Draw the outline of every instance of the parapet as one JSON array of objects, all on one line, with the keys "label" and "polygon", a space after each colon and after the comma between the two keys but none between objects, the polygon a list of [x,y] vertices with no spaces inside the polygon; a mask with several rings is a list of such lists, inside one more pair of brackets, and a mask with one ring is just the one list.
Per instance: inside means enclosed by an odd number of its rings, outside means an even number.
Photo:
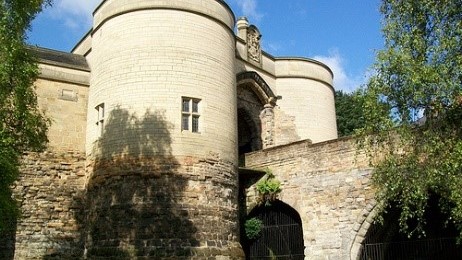
[{"label": "parapet", "polygon": [[182,10],[203,15],[215,20],[226,26],[231,30],[234,28],[235,21],[235,17],[229,6],[223,0],[210,0],[206,1],[188,0],[179,1],[177,0],[171,0],[167,1],[163,0],[134,0],[128,1],[108,0],[104,0],[95,10],[93,14],[94,16],[94,31],[98,29],[105,22],[115,16],[135,11],[158,9],[170,9]]}]

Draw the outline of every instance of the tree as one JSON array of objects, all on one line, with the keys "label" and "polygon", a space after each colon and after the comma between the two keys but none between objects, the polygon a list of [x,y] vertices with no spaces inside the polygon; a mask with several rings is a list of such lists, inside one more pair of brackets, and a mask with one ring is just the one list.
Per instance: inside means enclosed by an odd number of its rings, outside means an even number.
[{"label": "tree", "polygon": [[42,113],[38,110],[36,96],[32,86],[38,75],[38,69],[37,64],[26,44],[26,33],[30,27],[30,23],[45,4],[51,4],[46,0],[3,0],[0,4],[0,217],[0,231],[9,230],[18,213],[16,205],[12,197],[10,186],[16,179],[19,173],[20,159],[24,151],[38,151],[44,148],[47,141],[46,133],[49,122]]},{"label": "tree", "polygon": [[360,129],[364,126],[363,103],[361,97],[358,92],[348,93],[339,90],[335,92],[335,105],[336,111],[337,125],[339,136],[346,136],[353,135],[356,129]]},{"label": "tree", "polygon": [[447,220],[455,224],[462,236],[462,71],[462,0],[383,0],[381,11],[384,17],[384,28],[385,48],[378,53],[375,68],[376,72],[362,92],[366,125],[360,131],[364,137],[362,144],[372,156],[375,169],[373,173],[373,183],[377,190],[377,199],[382,202],[382,210],[392,203],[401,210],[399,221],[401,230],[410,236],[414,234],[425,235],[425,221],[424,216],[430,196],[434,194],[440,198],[439,205],[441,211],[448,214]]}]

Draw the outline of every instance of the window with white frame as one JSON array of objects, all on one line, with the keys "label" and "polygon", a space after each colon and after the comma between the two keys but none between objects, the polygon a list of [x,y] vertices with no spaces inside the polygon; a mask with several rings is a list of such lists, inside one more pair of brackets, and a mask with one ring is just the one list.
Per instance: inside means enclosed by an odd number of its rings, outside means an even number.
[{"label": "window with white frame", "polygon": [[182,110],[181,129],[184,131],[188,131],[196,133],[199,133],[200,127],[200,99],[186,97],[182,97]]},{"label": "window with white frame", "polygon": [[104,122],[105,112],[104,103],[98,104],[95,108],[97,112],[97,119],[96,124],[98,127],[98,133],[99,137],[101,137],[104,131]]}]

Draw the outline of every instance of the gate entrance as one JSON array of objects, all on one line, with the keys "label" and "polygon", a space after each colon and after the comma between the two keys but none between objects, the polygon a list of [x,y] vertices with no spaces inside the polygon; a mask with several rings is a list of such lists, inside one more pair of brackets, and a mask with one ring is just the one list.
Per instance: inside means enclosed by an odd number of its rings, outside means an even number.
[{"label": "gate entrance", "polygon": [[244,238],[243,244],[247,259],[275,259],[300,260],[304,259],[304,249],[303,234],[300,216],[295,209],[280,201],[276,200],[268,206],[261,205],[256,208],[249,214],[248,218],[258,218],[263,222],[262,229],[259,237],[251,240]]},{"label": "gate entrance", "polygon": [[[435,196],[431,196],[429,202],[429,206],[424,217],[427,223],[425,227],[426,233],[426,238],[409,237],[405,234],[400,233],[399,228],[399,217],[400,211],[394,207],[390,207],[387,213],[383,216],[384,220],[382,224],[376,223],[372,224],[368,230],[362,245],[360,260],[386,260],[390,259],[397,260],[417,259],[428,260],[462,259],[462,246],[457,244],[457,239],[458,233],[453,223],[446,223],[447,216],[441,212],[438,205],[439,199]],[[417,225],[411,221],[409,223],[411,229]]]}]

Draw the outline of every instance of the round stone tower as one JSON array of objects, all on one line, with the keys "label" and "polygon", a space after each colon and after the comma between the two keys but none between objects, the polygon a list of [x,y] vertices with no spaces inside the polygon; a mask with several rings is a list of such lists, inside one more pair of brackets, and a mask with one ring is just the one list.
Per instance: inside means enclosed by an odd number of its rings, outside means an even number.
[{"label": "round stone tower", "polygon": [[86,212],[83,217],[85,254],[89,257],[147,257],[151,259],[174,258],[188,258],[192,256],[232,259],[241,259],[243,254],[239,244],[237,201],[238,182],[237,171],[237,112],[235,82],[235,41],[233,30],[235,19],[229,7],[222,0],[105,0],[95,9],[91,53],[87,56],[92,69],[88,109],[87,139],[88,171],[87,193],[83,201]]}]

